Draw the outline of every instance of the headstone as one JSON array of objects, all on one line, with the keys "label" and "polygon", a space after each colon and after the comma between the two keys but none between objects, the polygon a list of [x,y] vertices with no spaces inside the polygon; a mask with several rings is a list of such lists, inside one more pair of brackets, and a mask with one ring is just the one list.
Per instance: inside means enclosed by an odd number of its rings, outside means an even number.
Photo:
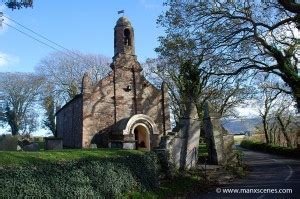
[{"label": "headstone", "polygon": [[93,149],[97,149],[97,144],[90,144],[90,148]]},{"label": "headstone", "polygon": [[20,145],[17,145],[17,151],[21,151],[22,149]]},{"label": "headstone", "polygon": [[63,140],[62,138],[52,137],[47,137],[49,138],[44,138],[45,144],[45,150],[62,150],[63,148]]},{"label": "headstone", "polygon": [[0,138],[0,150],[9,151],[15,151],[17,150],[18,138],[16,136],[6,135],[2,135]]},{"label": "headstone", "polygon": [[37,143],[31,143],[31,144],[24,146],[23,149],[25,151],[39,151],[39,144]]}]

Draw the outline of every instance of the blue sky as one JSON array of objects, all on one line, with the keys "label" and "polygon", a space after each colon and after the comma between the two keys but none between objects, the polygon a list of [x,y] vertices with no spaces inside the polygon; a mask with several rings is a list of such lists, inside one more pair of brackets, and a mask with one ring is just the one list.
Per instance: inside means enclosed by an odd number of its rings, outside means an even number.
[{"label": "blue sky", "polygon": [[[2,0],[0,4],[0,9],[4,14],[40,34],[70,50],[78,50],[84,53],[96,53],[111,57],[113,56],[113,29],[117,20],[121,15],[116,14],[118,10],[125,10],[125,16],[129,18],[135,30],[135,35],[136,53],[140,62],[142,62],[149,57],[157,57],[153,49],[158,46],[157,37],[163,34],[162,28],[158,28],[156,22],[158,15],[162,13],[164,9],[162,0],[120,0],[102,1],[92,0],[88,1],[54,0],[49,1],[35,0],[33,8],[22,9],[13,11],[4,7]],[[24,71],[29,72],[33,72],[35,67],[43,57],[54,51],[54,50],[29,38],[4,24],[0,31],[0,72]],[[4,21],[22,30],[25,30],[10,21]]]}]

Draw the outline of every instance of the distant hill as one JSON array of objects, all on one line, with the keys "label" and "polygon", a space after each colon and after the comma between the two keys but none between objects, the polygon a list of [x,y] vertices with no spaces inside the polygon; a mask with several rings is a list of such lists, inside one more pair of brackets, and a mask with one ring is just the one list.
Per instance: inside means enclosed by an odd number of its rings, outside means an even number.
[{"label": "distant hill", "polygon": [[257,117],[256,118],[252,118],[234,119],[223,119],[222,122],[224,128],[231,134],[241,134],[247,132],[253,133],[254,130],[256,126],[258,126],[262,125],[262,123],[261,118]]}]

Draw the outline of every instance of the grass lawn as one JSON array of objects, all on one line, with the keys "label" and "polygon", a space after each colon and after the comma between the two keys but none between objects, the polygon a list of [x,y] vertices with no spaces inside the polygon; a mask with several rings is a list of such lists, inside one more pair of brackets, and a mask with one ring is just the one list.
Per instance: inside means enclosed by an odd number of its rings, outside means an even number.
[{"label": "grass lawn", "polygon": [[108,149],[66,149],[61,151],[41,151],[35,152],[13,151],[0,151],[0,166],[17,166],[27,164],[45,164],[51,162],[57,162],[70,160],[87,159],[97,159],[109,157],[115,157],[126,156],[136,154],[143,154],[143,152],[135,150],[130,150]]}]

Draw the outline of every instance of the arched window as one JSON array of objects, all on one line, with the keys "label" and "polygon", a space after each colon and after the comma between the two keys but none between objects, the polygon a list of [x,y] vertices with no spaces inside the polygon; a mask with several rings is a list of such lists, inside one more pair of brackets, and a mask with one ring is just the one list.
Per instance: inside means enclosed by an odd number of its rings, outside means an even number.
[{"label": "arched window", "polygon": [[131,38],[130,31],[127,27],[124,31],[124,45],[131,46]]}]

